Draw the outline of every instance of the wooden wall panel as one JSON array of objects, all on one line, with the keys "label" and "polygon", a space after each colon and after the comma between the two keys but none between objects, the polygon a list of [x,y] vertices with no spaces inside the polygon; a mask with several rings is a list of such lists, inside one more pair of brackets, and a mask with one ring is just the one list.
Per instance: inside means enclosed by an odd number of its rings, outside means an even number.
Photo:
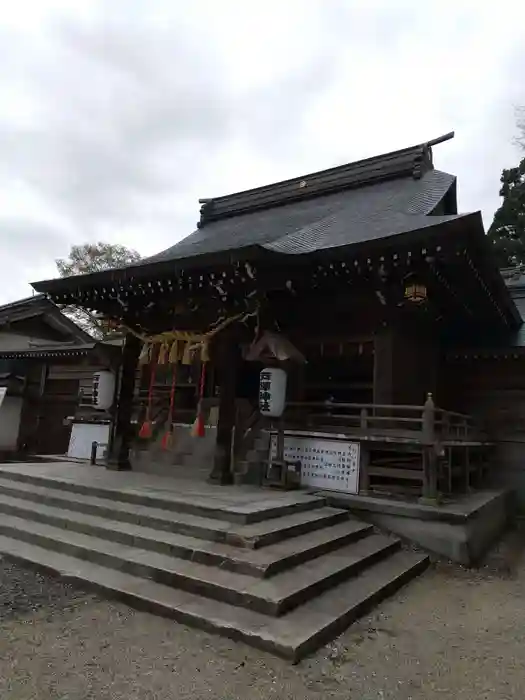
[{"label": "wooden wall panel", "polygon": [[492,480],[495,486],[505,486],[515,489],[521,503],[525,508],[525,359],[495,359],[485,360],[473,359],[445,363],[441,370],[454,408],[478,417],[485,425],[491,438],[496,444],[493,460]]}]

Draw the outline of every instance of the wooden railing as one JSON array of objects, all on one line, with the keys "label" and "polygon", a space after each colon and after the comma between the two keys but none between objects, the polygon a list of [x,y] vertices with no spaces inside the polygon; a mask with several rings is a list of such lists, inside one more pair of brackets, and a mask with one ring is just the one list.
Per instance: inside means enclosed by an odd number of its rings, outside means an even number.
[{"label": "wooden railing", "polygon": [[[472,416],[435,407],[430,393],[424,405],[392,405],[341,403],[337,402],[291,403],[287,405],[282,428],[301,430],[340,433],[363,442],[392,443],[403,443],[413,446],[421,454],[423,470],[422,479],[423,497],[434,502],[438,494],[437,484],[438,462],[445,449],[464,449],[468,463],[469,450],[485,444],[488,440],[481,426]],[[362,464],[363,477],[367,477],[367,465]]]},{"label": "wooden railing", "polygon": [[340,430],[364,439],[382,438],[386,441],[413,441],[423,444],[454,442],[477,442],[486,440],[482,429],[472,416],[435,407],[430,398],[425,405],[392,405],[327,402],[289,403],[284,417],[285,427],[290,428],[323,429]]},{"label": "wooden railing", "polygon": [[[466,451],[467,459],[469,449],[477,449],[486,442],[486,437],[479,423],[472,416],[435,407],[430,394],[424,405],[394,405],[327,402],[288,402],[283,418],[275,423],[262,417],[255,402],[237,399],[233,454],[234,460],[243,460],[251,449],[262,425],[277,426],[279,431],[294,430],[342,435],[369,445],[369,449],[361,449],[362,455],[369,455],[375,441],[381,451],[385,449],[384,443],[390,443],[389,449],[404,455],[420,453],[422,462],[422,494],[430,501],[437,499],[438,465],[445,449]],[[362,474],[367,478],[368,462],[361,465]]]}]

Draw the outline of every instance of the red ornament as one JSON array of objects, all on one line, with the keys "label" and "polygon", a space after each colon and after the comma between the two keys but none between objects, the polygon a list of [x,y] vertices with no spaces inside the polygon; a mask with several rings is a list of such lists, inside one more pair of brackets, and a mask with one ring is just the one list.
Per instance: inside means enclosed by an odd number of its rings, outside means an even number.
[{"label": "red ornament", "polygon": [[155,358],[152,356],[150,375],[146,413],[144,421],[138,433],[140,439],[148,439],[152,437],[152,431],[153,433],[151,418],[151,408],[154,384],[156,372],[156,367]]},{"label": "red ornament", "polygon": [[170,401],[167,422],[167,428],[161,442],[161,446],[163,450],[167,450],[171,447],[173,440],[173,432],[172,428],[174,407],[175,391],[176,385],[177,367],[176,362],[173,366],[171,387],[170,392]]},{"label": "red ornament", "polygon": [[206,372],[206,363],[202,362],[201,373],[199,388],[199,398],[196,418],[192,427],[191,434],[194,437],[205,437],[205,429],[204,420],[202,412],[202,404],[204,392]]}]

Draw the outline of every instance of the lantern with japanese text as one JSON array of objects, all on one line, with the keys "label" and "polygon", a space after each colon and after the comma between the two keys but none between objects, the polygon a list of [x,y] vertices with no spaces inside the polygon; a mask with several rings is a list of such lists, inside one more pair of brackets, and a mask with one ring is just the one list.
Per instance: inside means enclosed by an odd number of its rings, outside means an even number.
[{"label": "lantern with japanese text", "polygon": [[265,368],[260,372],[259,395],[259,408],[262,415],[270,417],[280,417],[284,411],[286,398],[287,376],[286,372],[280,368]]},{"label": "lantern with japanese text", "polygon": [[115,388],[115,376],[113,372],[109,370],[101,370],[103,371],[96,372],[93,377],[93,392],[92,396],[93,400],[93,404],[96,409],[103,410],[107,410],[113,405]]}]

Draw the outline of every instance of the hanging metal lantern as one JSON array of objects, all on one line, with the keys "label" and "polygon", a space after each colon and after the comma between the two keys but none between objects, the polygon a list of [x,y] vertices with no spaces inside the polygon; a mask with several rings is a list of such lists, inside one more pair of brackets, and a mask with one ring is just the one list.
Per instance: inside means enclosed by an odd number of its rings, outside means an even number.
[{"label": "hanging metal lantern", "polygon": [[427,289],[426,285],[414,281],[410,281],[405,285],[404,296],[406,300],[412,303],[416,304],[420,304],[425,302],[428,298],[427,293]]}]

